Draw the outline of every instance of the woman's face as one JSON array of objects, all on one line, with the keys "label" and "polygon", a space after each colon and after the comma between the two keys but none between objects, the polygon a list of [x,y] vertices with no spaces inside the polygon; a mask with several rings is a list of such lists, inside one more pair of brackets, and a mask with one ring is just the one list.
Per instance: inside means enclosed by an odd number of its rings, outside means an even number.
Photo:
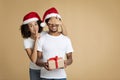
[{"label": "woman's face", "polygon": [[33,22],[28,23],[29,31],[30,29],[31,34],[35,34],[37,32],[38,33],[39,28],[38,30],[39,27],[36,21],[31,21]]}]

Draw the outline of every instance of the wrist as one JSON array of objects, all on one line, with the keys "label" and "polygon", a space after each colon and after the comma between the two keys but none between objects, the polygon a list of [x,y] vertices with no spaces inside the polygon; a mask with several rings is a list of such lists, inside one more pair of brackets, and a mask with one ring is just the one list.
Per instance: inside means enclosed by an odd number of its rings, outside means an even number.
[{"label": "wrist", "polygon": [[65,65],[67,66],[72,64],[72,60],[71,59],[67,59],[66,61],[65,59]]}]

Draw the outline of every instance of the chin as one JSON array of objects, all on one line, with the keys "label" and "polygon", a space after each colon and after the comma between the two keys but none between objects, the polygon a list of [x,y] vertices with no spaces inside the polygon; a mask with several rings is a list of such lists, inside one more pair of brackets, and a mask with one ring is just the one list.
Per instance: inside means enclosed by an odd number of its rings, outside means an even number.
[{"label": "chin", "polygon": [[51,31],[54,33],[59,32],[57,31]]}]

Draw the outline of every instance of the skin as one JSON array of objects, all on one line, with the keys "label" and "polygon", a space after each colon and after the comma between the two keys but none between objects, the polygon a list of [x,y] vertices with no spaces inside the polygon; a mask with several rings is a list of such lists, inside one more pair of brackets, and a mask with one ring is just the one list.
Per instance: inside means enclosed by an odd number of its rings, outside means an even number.
[{"label": "skin", "polygon": [[[59,36],[61,34],[58,30],[58,26],[59,28],[62,24],[62,23],[58,18],[54,17],[52,17],[49,21],[47,25],[48,25],[49,32],[47,33],[53,36]],[[41,60],[42,56],[41,58],[42,52],[38,51],[38,54],[37,65],[41,66],[48,70],[50,70],[48,66],[48,63],[46,62],[42,62]],[[72,64],[73,61],[72,56],[72,52],[68,53],[67,52],[66,57],[67,58],[64,62],[65,68],[69,65]]]},{"label": "skin", "polygon": [[[33,49],[29,48],[25,49],[25,51],[26,51],[29,58],[33,63],[36,63],[37,59],[37,55],[38,57],[37,52],[37,44],[38,40],[40,37],[40,33],[38,33],[39,27],[36,21],[33,21],[29,23],[28,22],[29,30],[31,33],[31,37],[34,41],[34,44]],[[62,34],[67,35],[67,33],[64,27],[61,27],[62,31]],[[39,53],[39,57],[43,55],[42,54],[40,55]],[[59,24],[62,25],[62,23]],[[58,29],[57,30],[58,32]]]},{"label": "skin", "polygon": [[35,21],[28,23],[29,29],[31,33],[31,38],[34,39],[34,44],[33,49],[29,48],[28,48],[24,50],[28,53],[27,54],[32,62],[35,63],[36,63],[37,59],[37,44],[39,38],[40,38],[39,34],[40,35],[38,32],[39,29],[37,28],[39,28],[37,22]]}]

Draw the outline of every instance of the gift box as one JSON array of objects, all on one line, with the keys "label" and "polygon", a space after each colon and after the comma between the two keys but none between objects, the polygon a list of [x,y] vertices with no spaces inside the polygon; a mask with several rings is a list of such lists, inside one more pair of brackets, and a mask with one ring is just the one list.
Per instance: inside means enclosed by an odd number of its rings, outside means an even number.
[{"label": "gift box", "polygon": [[64,68],[64,62],[63,58],[57,56],[49,59],[48,60],[48,65],[49,69],[52,69],[50,70],[55,69]]}]

